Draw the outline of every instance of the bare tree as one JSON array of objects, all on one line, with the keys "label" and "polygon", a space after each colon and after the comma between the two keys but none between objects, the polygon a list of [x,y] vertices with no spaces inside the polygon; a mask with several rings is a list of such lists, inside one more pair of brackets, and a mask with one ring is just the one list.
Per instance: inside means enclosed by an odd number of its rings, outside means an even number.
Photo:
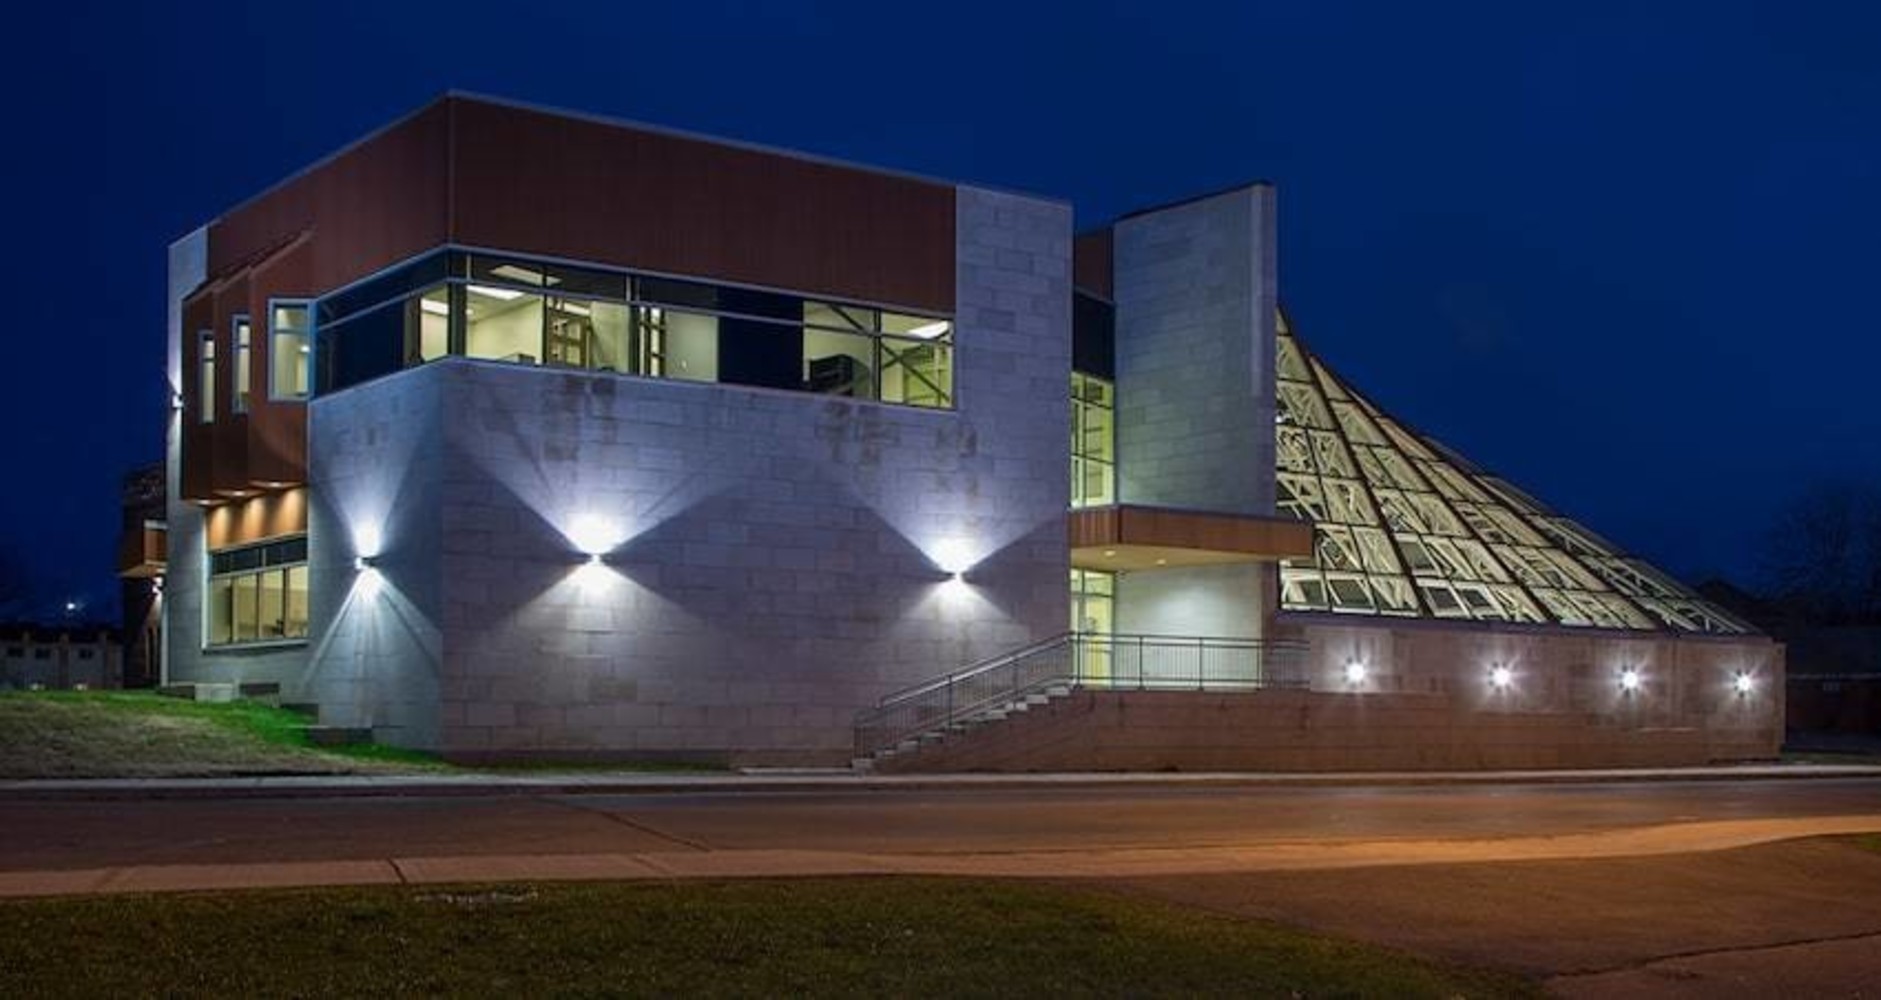
[{"label": "bare tree", "polygon": [[1783,511],[1766,541],[1764,568],[1767,593],[1794,615],[1816,624],[1881,623],[1881,486],[1865,482],[1821,482],[1806,489]]}]

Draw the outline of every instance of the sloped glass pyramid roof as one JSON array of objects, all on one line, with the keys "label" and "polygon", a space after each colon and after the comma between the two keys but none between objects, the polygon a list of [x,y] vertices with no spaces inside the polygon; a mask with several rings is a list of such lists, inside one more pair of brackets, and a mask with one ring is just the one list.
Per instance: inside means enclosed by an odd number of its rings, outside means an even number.
[{"label": "sloped glass pyramid roof", "polygon": [[1278,325],[1277,509],[1316,524],[1315,558],[1281,563],[1282,607],[1287,610],[1528,623],[1574,627],[1729,634],[1752,630],[1679,583],[1388,415],[1335,376],[1298,341],[1283,314]]}]

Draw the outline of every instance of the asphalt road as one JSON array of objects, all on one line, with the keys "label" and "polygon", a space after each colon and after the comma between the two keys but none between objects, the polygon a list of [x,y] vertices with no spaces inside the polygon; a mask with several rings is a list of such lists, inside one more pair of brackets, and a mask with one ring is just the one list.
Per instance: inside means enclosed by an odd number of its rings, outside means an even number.
[{"label": "asphalt road", "polygon": [[126,800],[0,800],[0,896],[15,894],[577,878],[743,877],[748,875],[908,873],[1046,877],[1311,928],[1442,957],[1524,972],[1564,997],[1875,996],[1881,979],[1881,851],[1849,839],[1780,839],[1829,832],[1881,831],[1881,777],[1796,780],[1369,787],[1122,786],[546,795]]},{"label": "asphalt road", "polygon": [[766,850],[881,852],[920,854],[1211,848],[1274,844],[1462,840],[1551,837],[1696,822],[1881,814],[1881,778],[1555,785],[1260,788],[1200,787],[1027,788],[805,793],[733,793],[129,801],[0,801],[0,871],[75,869],[107,866],[337,860],[394,856],[450,856]]}]

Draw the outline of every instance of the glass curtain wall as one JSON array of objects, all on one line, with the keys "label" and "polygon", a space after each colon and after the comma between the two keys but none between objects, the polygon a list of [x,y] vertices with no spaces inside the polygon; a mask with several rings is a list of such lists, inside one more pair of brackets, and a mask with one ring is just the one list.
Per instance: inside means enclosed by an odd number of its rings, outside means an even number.
[{"label": "glass curtain wall", "polygon": [[448,251],[320,301],[320,390],[331,391],[447,355],[661,378],[742,384],[934,408],[953,406],[953,325],[950,319],[748,289]]},{"label": "glass curtain wall", "polygon": [[1354,391],[1304,348],[1282,315],[1277,336],[1277,506],[1280,512],[1315,523],[1315,555],[1281,563],[1283,609],[1549,624],[1614,629],[1738,633],[1746,626],[1668,578],[1426,437],[1422,437]]}]

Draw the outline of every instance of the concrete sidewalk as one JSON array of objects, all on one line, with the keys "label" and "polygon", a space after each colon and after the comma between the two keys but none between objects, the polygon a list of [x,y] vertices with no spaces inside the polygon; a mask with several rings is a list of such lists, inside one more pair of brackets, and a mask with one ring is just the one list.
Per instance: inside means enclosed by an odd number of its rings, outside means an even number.
[{"label": "concrete sidewalk", "polygon": [[1727,850],[1795,838],[1881,832],[1881,812],[1869,815],[1698,822],[1559,836],[1453,840],[1290,841],[1192,847],[937,853],[897,853],[777,849],[667,850],[630,853],[477,855],[367,858],[227,864],[128,865],[83,869],[0,871],[0,898],[13,897],[362,885],[481,883],[488,882],[912,875],[998,878],[1125,879],[1186,875],[1220,875],[1497,862],[1522,862],[1651,856]]},{"label": "concrete sidewalk", "polygon": [[1249,788],[1560,784],[1881,778],[1881,765],[1776,764],[1683,768],[1429,772],[1249,773],[1094,773],[877,775],[841,770],[749,770],[737,773],[609,772],[543,773],[460,772],[358,775],[195,778],[42,779],[0,781],[0,800],[77,800],[471,796],[779,792],[829,792],[1066,787],[1070,788],[1215,786]]}]

